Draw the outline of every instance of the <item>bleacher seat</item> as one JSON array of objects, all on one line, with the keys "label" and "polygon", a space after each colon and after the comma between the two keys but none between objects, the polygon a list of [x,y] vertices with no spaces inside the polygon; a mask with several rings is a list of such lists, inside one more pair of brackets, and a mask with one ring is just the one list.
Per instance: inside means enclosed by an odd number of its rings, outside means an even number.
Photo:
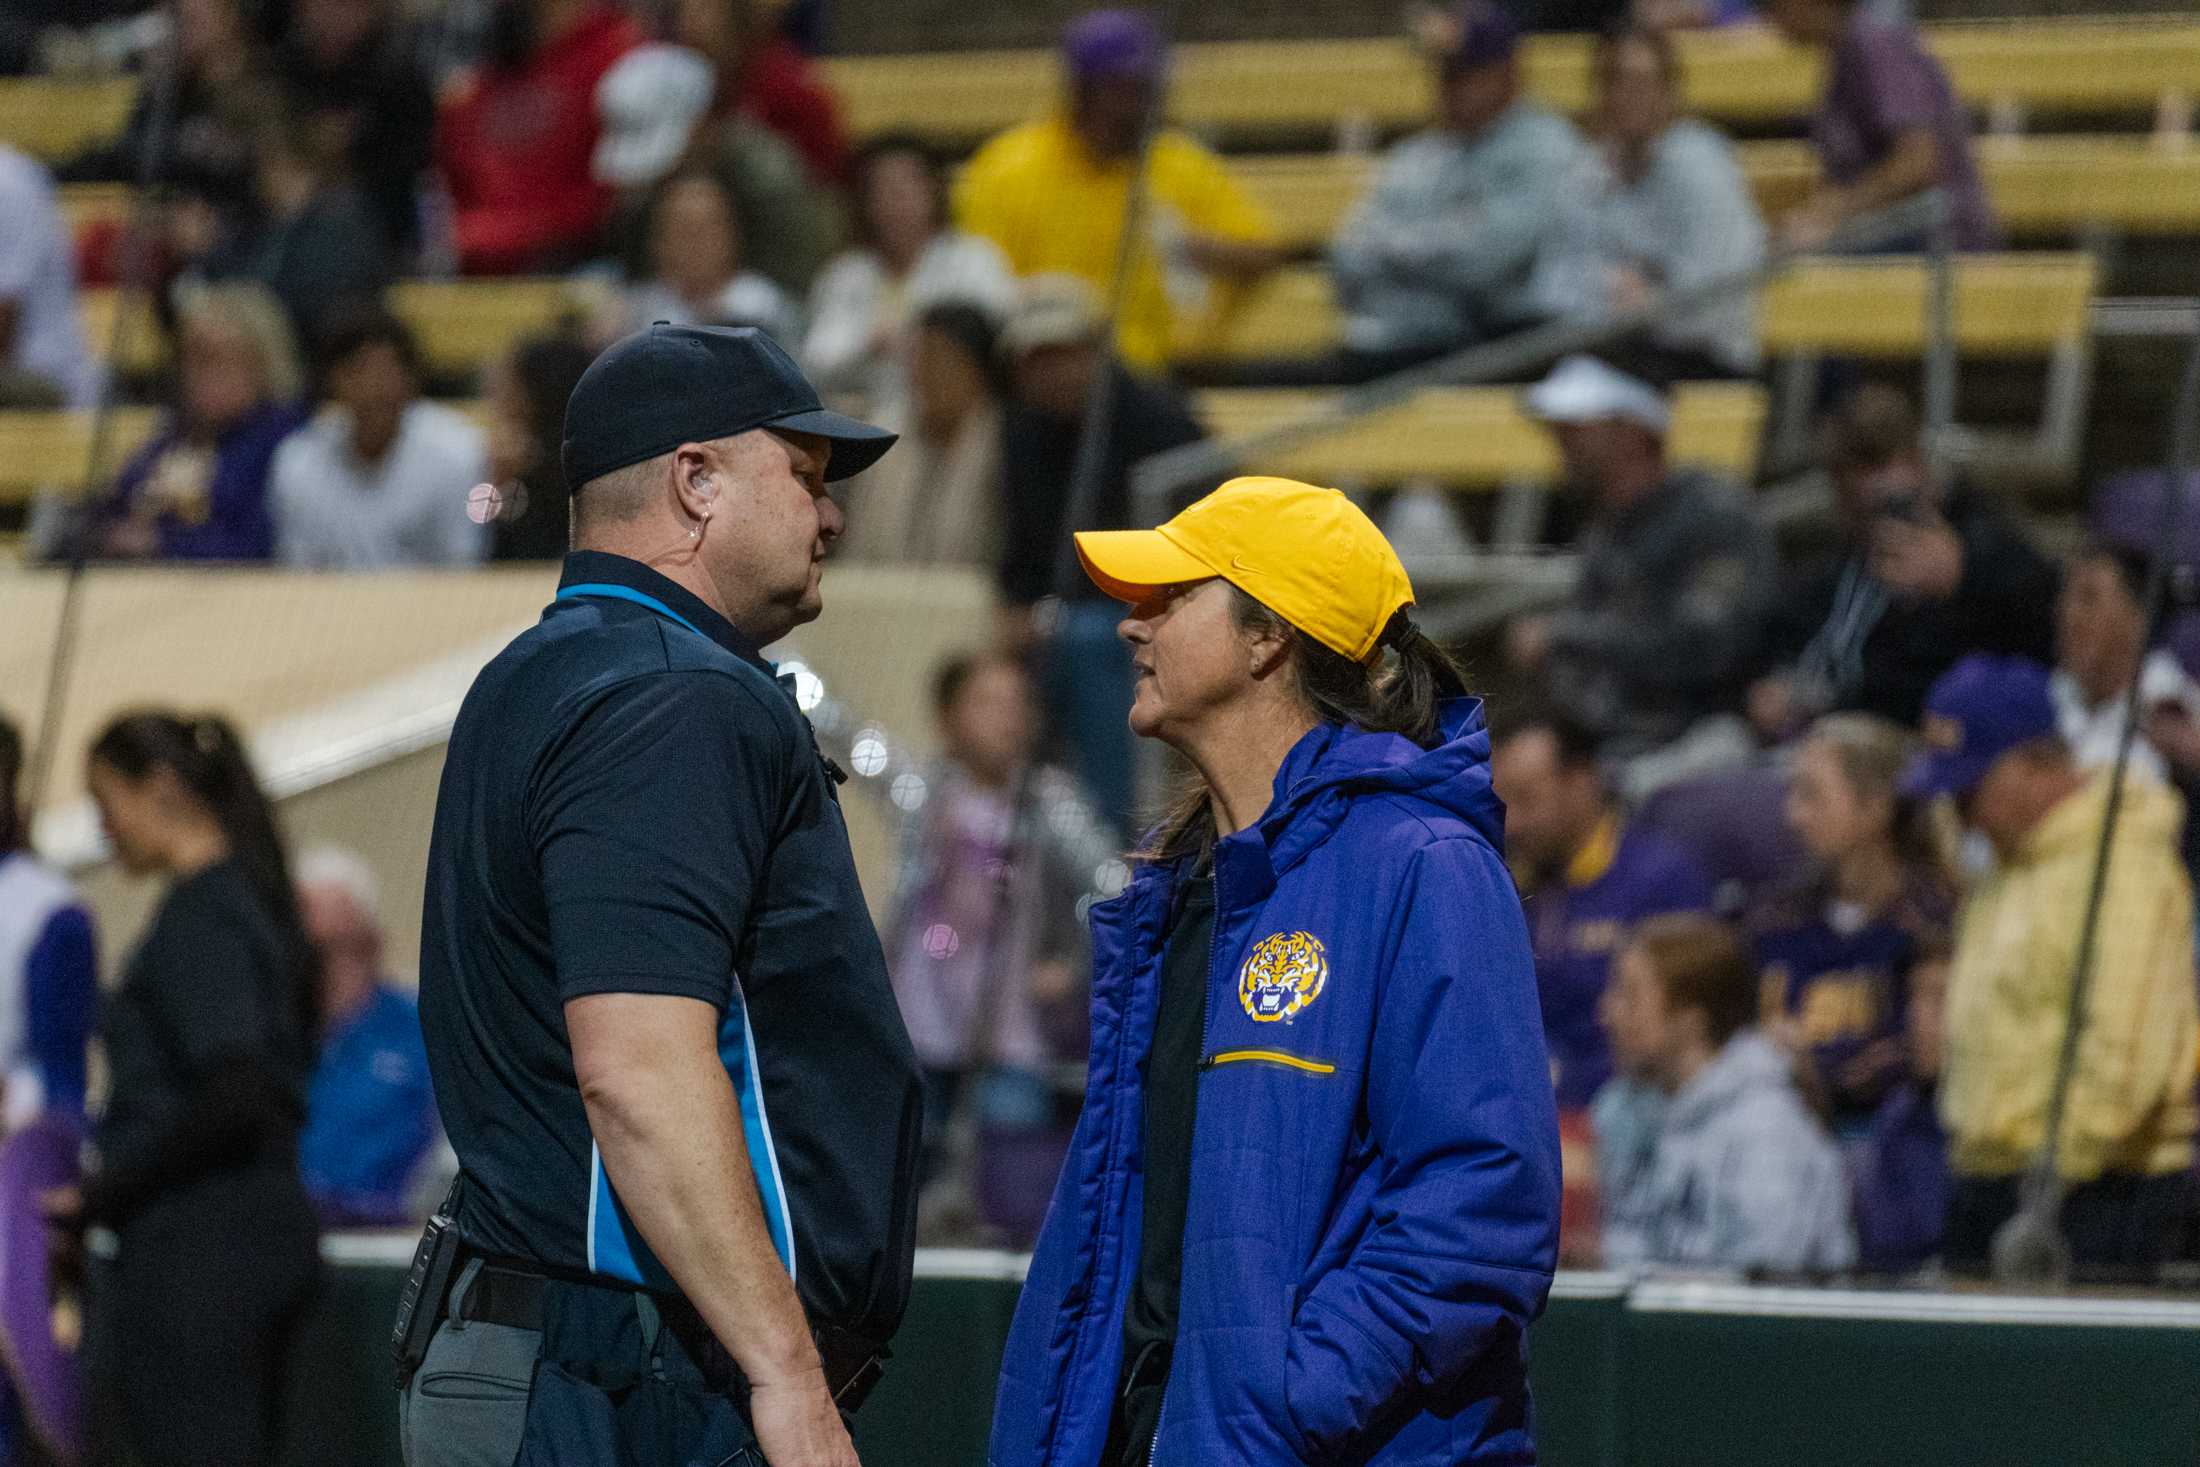
[{"label": "bleacher seat", "polygon": [[[1395,408],[1366,416],[1269,454],[1256,454],[1239,466],[1246,471],[1279,473],[1325,484],[1394,485],[1426,481],[1458,489],[1486,490],[1522,481],[1547,482],[1558,474],[1558,457],[1550,434],[1522,412],[1517,391],[1497,386],[1428,389]],[[1674,459],[1717,469],[1746,482],[1753,478],[1766,408],[1765,391],[1751,383],[1690,383],[1676,389],[1671,449]],[[1208,429],[1218,437],[1234,438],[1302,418],[1320,407],[1328,394],[1319,389],[1216,389],[1200,394],[1197,407]]]},{"label": "bleacher seat", "polygon": [[[521,278],[400,282],[389,290],[390,307],[413,327],[432,374],[447,381],[465,382],[521,337],[555,328],[577,307],[575,288],[558,279]],[[128,330],[120,360],[126,376],[143,377],[160,366],[163,343],[144,299],[137,296],[139,316]],[[81,292],[80,313],[91,349],[104,353],[111,335],[120,292],[102,287]]]},{"label": "bleacher seat", "polygon": [[0,141],[48,162],[64,161],[122,133],[139,85],[134,77],[75,80],[48,78],[14,78],[0,81]]},{"label": "bleacher seat", "polygon": [[[2162,109],[2165,98],[2191,95],[2200,76],[2200,24],[2184,16],[2130,21],[2050,20],[1928,26],[1927,42],[1947,65],[1958,94],[1973,109],[2005,119],[2041,114],[2120,114],[2138,119]],[[1327,132],[1348,118],[1387,132],[1420,125],[1428,116],[1430,79],[1425,61],[1404,40],[1386,39],[1197,43],[1178,49],[1169,112],[1181,124],[1232,142]],[[912,131],[962,146],[1047,110],[1060,86],[1052,53],[1030,50],[832,58],[826,64],[855,132]],[[1683,34],[1680,48],[1689,108],[1722,123],[1759,126],[1795,119],[1813,106],[1819,83],[1818,61],[1760,28]],[[1543,36],[1532,39],[1525,54],[1529,89],[1550,105],[1579,112],[1590,98],[1593,40],[1580,36]]]},{"label": "bleacher seat", "polygon": [[91,414],[81,412],[30,410],[0,411],[0,504],[22,502],[38,491],[50,489],[72,496],[82,493],[95,478],[102,483],[153,433],[161,411],[147,407],[129,407],[116,410],[96,475],[92,462],[93,438]]}]

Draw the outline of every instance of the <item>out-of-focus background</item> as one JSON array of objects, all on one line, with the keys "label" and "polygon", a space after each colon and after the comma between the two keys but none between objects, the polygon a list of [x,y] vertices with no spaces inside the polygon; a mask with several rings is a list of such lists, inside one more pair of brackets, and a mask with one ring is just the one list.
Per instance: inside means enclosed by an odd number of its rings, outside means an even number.
[{"label": "out-of-focus background", "polygon": [[[858,1436],[867,1462],[978,1463],[1005,1322],[1082,1093],[1083,916],[1113,892],[1176,771],[1131,740],[1118,615],[1063,554],[1071,530],[1150,524],[1235,472],[1278,472],[1345,489],[1386,529],[1414,577],[1421,625],[1462,654],[1490,712],[1567,1143],[1566,1265],[1533,1351],[1549,1463],[2190,1463],[2200,1434],[2200,1222],[2193,1179],[2192,791],[2200,785],[2200,524],[2165,540],[2172,399],[2200,309],[2200,17],[2108,0],[1563,0],[1411,7],[1305,0],[1094,13],[1061,0],[0,0],[0,712],[22,839],[0,858],[1,1036],[32,1034],[56,914],[87,928],[111,986],[162,890],[115,867],[85,789],[86,747],[118,713],[149,705],[223,716],[242,730],[351,986],[332,995],[306,1155],[332,1279],[291,1369],[296,1461],[395,1462],[382,1333],[417,1222],[448,1175],[411,1012],[430,821],[449,725],[475,672],[551,598],[566,537],[562,405],[596,350],[653,320],[759,326],[788,348],[832,403],[900,430],[895,453],[849,484],[822,617],[770,651],[851,784],[845,804],[869,900],[938,1106],[913,1316]],[[1825,1250],[1798,1256],[1620,1194],[1609,1165],[1645,1087],[1602,994],[1633,926],[1667,911],[1710,911],[1749,938],[1757,996],[1745,1041],[1780,1057],[1761,1102],[1807,1117],[1791,1145],[1831,1157],[1840,1186],[1776,1199]],[[2044,686],[2075,800],[2092,798],[2136,705],[2133,809],[2109,883],[2184,920],[2176,971],[2102,936],[2086,1022],[2172,1037],[2170,1062],[2085,1046],[2069,1083],[2086,1144],[2063,1149],[2074,1286],[1991,1285],[1980,1251],[2039,1142],[2069,990],[2093,851],[2062,861],[2029,826],[1995,846],[1975,810],[1909,799],[1899,773],[1937,735],[1927,690],[1974,653],[2005,659],[1970,711],[1993,719]],[[1039,1007],[1041,1044],[1004,1052],[989,1014]],[[1734,1187],[1778,1191],[1803,1169],[1745,1153]],[[82,1065],[22,1037],[0,1070]],[[19,1411],[8,1450],[38,1461],[42,1432]],[[2170,565],[2167,614],[2149,609],[2150,557]]]}]

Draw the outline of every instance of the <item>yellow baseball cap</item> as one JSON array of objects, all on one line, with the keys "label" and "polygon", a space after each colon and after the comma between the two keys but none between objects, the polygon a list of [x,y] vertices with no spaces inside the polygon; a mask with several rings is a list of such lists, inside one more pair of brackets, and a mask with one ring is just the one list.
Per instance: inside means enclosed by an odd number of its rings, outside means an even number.
[{"label": "yellow baseball cap", "polygon": [[1397,555],[1371,520],[1340,491],[1274,477],[1241,477],[1229,481],[1153,530],[1078,532],[1073,539],[1088,577],[1111,598],[1136,605],[1166,586],[1215,578],[1226,580],[1329,649],[1360,663],[1370,660],[1395,613],[1415,603],[1409,578]]}]

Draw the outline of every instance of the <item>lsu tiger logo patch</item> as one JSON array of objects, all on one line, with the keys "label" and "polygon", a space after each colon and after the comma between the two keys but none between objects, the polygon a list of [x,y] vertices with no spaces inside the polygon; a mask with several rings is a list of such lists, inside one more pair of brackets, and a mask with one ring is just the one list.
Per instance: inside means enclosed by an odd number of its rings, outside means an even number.
[{"label": "lsu tiger logo patch", "polygon": [[1329,973],[1323,943],[1304,931],[1273,934],[1257,944],[1242,966],[1238,989],[1241,1004],[1248,1016],[1260,1023],[1290,1022],[1322,993]]}]

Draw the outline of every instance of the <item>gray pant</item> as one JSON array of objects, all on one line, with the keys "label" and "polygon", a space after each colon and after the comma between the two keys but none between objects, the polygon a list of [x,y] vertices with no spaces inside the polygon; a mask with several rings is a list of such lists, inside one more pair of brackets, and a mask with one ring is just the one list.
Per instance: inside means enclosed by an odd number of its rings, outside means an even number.
[{"label": "gray pant", "polygon": [[[399,1400],[400,1442],[406,1467],[512,1467],[520,1449],[535,1366],[543,1336],[537,1331],[455,1319],[446,1319],[434,1334],[423,1362]],[[462,1298],[479,1264],[469,1264],[453,1293]]]}]

